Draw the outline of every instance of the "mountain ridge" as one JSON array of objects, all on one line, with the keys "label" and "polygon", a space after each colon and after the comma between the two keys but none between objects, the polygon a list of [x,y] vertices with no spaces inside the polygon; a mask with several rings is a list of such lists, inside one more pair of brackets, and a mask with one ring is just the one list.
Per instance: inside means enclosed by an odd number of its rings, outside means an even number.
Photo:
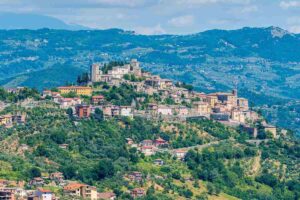
[{"label": "mountain ridge", "polygon": [[4,13],[0,14],[0,29],[14,30],[23,29],[28,29],[35,30],[45,28],[63,29],[76,30],[84,29],[89,30],[90,28],[83,26],[75,24],[68,24],[57,18],[44,15],[33,14],[23,13]]},{"label": "mountain ridge", "polygon": [[[296,100],[300,98],[300,83],[299,79],[300,69],[300,36],[296,34],[289,34],[281,35],[286,31],[273,27],[265,28],[247,28],[230,31],[221,31],[213,30],[191,35],[155,35],[151,36],[137,35],[132,32],[119,29],[97,30],[87,30],[73,31],[46,29],[32,30],[0,30],[1,45],[0,70],[0,84],[8,87],[23,86],[36,87],[40,89],[52,87],[74,81],[74,73],[70,73],[73,68],[75,73],[80,73],[88,70],[91,62],[101,62],[113,60],[124,60],[137,57],[142,63],[145,69],[155,74],[170,78],[176,81],[182,81],[192,84],[200,91],[211,92],[219,90],[229,90],[237,86],[242,94],[249,99],[256,105],[265,107],[270,120],[280,124],[287,128],[297,127],[297,119],[300,119],[300,107]],[[58,74],[64,74],[63,80],[60,75],[55,76],[56,69]],[[279,37],[273,37],[272,30]],[[288,113],[285,117],[283,113]]]}]

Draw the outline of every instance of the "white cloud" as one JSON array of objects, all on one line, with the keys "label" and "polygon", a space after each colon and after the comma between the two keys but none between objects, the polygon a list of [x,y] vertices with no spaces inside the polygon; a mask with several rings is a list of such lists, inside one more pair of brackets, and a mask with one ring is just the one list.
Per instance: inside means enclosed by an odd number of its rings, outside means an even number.
[{"label": "white cloud", "polygon": [[160,24],[157,25],[153,27],[138,27],[134,28],[134,29],[137,34],[148,35],[157,35],[166,34],[166,31],[162,28]]},{"label": "white cloud", "polygon": [[208,24],[217,25],[225,25],[233,22],[231,20],[223,19],[214,19],[207,21],[210,23]]},{"label": "white cloud", "polygon": [[4,4],[9,5],[14,5],[25,6],[32,5],[36,6],[40,8],[98,8],[132,8],[143,7],[152,5],[157,4],[158,0],[51,0],[47,1],[41,0],[10,0],[12,1],[4,0],[0,0],[0,5]]},{"label": "white cloud", "polygon": [[300,7],[300,1],[281,1],[279,5],[280,5],[281,8],[286,9],[298,7]]},{"label": "white cloud", "polygon": [[179,4],[190,5],[201,5],[214,4],[219,3],[236,4],[248,4],[252,1],[250,0],[177,0],[175,1]]},{"label": "white cloud", "polygon": [[294,26],[289,27],[289,29],[288,30],[293,33],[300,33],[300,25],[297,26],[297,25]]},{"label": "white cloud", "polygon": [[252,13],[258,11],[258,7],[255,5],[250,5],[252,6],[247,6],[241,9],[240,12],[244,14],[247,13]]},{"label": "white cloud", "polygon": [[291,25],[298,24],[300,23],[300,16],[292,16],[294,17],[289,17],[287,20],[287,24]]},{"label": "white cloud", "polygon": [[172,26],[179,27],[183,27],[190,26],[194,24],[194,17],[191,15],[182,15],[184,16],[175,17],[169,20],[168,23],[172,25]]},{"label": "white cloud", "polygon": [[289,31],[293,33],[300,33],[300,16],[292,16],[294,17],[289,17],[286,22],[289,27],[288,30]]}]

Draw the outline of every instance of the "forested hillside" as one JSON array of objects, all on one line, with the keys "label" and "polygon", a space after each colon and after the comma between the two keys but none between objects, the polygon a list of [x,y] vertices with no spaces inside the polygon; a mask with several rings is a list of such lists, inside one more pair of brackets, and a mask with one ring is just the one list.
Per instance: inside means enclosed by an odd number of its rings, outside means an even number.
[{"label": "forested hillside", "polygon": [[[299,142],[291,133],[281,135],[279,139],[269,139],[257,145],[248,142],[249,136],[238,129],[227,127],[219,123],[208,120],[193,120],[182,123],[146,120],[138,117],[132,119],[124,117],[114,118],[105,120],[96,113],[89,119],[75,119],[48,100],[39,101],[38,106],[31,108],[25,108],[14,105],[5,108],[1,113],[25,112],[27,116],[27,123],[12,128],[0,128],[0,178],[5,179],[30,181],[33,177],[44,176],[57,171],[62,172],[66,179],[96,186],[99,191],[113,191],[119,199],[131,199],[128,191],[140,186],[146,190],[147,196],[139,199],[237,199],[298,199],[300,186],[299,179],[299,160],[300,155]],[[154,140],[160,137],[168,141],[170,148],[175,149],[187,147],[196,147],[189,150],[184,160],[176,159],[170,151],[163,151],[151,156],[146,156],[140,153],[136,149],[127,144],[127,138],[131,138],[134,142],[139,143],[146,139]],[[131,172],[142,172],[142,180],[137,182],[129,180],[126,176]],[[64,199],[63,191],[50,182],[46,182],[49,189]],[[163,165],[154,164],[157,159],[163,160]],[[34,91],[27,96],[35,96]],[[62,145],[68,147],[62,149]]]}]

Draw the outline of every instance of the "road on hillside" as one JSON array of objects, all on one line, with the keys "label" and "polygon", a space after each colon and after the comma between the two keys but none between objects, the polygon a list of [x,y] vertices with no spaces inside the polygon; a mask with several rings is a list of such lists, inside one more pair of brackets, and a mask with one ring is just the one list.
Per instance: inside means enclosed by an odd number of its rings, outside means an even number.
[{"label": "road on hillside", "polygon": [[170,149],[158,149],[159,152],[167,152],[172,153],[172,152],[180,150],[187,151],[191,149],[195,149],[196,148],[200,150],[204,149],[205,148],[213,145],[218,144],[222,141],[224,140],[219,140],[221,141],[215,141],[208,143],[200,145],[191,146],[182,148]]}]

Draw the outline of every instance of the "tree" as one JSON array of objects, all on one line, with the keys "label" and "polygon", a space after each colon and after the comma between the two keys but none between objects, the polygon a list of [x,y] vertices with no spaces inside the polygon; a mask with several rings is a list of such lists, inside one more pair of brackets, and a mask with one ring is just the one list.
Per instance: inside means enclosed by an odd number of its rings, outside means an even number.
[{"label": "tree", "polygon": [[66,112],[70,118],[73,117],[73,109],[72,108],[68,108],[66,111]]},{"label": "tree", "polygon": [[259,177],[256,178],[256,181],[263,183],[270,186],[271,187],[275,187],[279,182],[277,178],[273,175],[271,174],[265,173]]},{"label": "tree", "polygon": [[52,136],[50,136],[52,140],[58,144],[62,144],[65,143],[66,138],[66,134],[65,132],[61,132],[55,131],[55,132],[50,135]]},{"label": "tree", "polygon": [[180,171],[176,171],[172,173],[172,178],[179,180],[181,177],[180,173],[178,172]]},{"label": "tree", "polygon": [[220,190],[216,188],[216,186],[209,182],[207,185],[208,194],[213,195],[218,195],[220,192]]},{"label": "tree", "polygon": [[29,172],[29,177],[31,178],[40,177],[41,176],[41,172],[39,168],[35,167],[31,168],[30,167],[28,174]]},{"label": "tree", "polygon": [[38,156],[43,156],[48,157],[49,155],[49,153],[46,146],[45,145],[41,145],[37,147],[35,151],[35,154]]},{"label": "tree", "polygon": [[183,193],[183,195],[187,198],[191,198],[193,196],[193,192],[189,189],[185,189]]},{"label": "tree", "polygon": [[106,177],[110,177],[114,175],[114,167],[112,163],[112,160],[110,159],[104,159],[100,160],[96,168],[96,172],[98,176],[98,180],[99,178],[100,180],[106,178]]},{"label": "tree", "polygon": [[103,112],[103,111],[98,108],[96,108],[95,111],[94,115],[95,119],[99,120],[97,121],[102,121],[104,117]]},{"label": "tree", "polygon": [[67,179],[71,179],[75,177],[76,175],[76,167],[72,164],[67,164],[61,167],[61,171],[63,172],[65,178]]}]

